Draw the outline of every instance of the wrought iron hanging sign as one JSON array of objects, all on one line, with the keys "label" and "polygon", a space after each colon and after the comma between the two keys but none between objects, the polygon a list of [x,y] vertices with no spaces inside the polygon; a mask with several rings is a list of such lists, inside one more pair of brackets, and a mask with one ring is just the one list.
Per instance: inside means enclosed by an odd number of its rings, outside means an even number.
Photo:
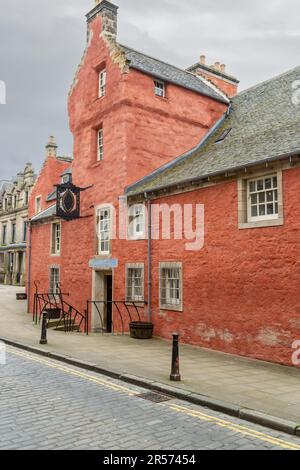
[{"label": "wrought iron hanging sign", "polygon": [[70,182],[58,185],[57,186],[57,196],[56,215],[61,218],[67,221],[76,219],[80,218],[80,196],[81,192],[85,190],[91,188],[81,188],[77,187]]}]

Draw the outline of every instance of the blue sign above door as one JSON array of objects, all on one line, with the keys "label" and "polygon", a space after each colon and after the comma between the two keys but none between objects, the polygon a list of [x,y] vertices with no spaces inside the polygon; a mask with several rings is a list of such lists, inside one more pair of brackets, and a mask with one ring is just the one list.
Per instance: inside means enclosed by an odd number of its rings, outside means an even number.
[{"label": "blue sign above door", "polygon": [[118,267],[118,259],[109,259],[105,260],[97,259],[91,259],[89,263],[89,267],[95,270],[106,270],[113,269]]}]

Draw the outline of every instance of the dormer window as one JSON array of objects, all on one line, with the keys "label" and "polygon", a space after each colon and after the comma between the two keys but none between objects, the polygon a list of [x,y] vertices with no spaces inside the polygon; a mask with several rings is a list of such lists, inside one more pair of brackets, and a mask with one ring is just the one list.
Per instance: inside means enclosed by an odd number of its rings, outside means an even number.
[{"label": "dormer window", "polygon": [[135,204],[129,208],[129,219],[128,234],[130,238],[135,239],[144,238],[145,234],[145,206],[142,204]]},{"label": "dormer window", "polygon": [[163,81],[155,80],[154,83],[155,94],[156,96],[164,98],[165,96],[165,83]]},{"label": "dormer window", "polygon": [[217,144],[223,142],[230,133],[232,130],[232,128],[229,128],[225,130],[224,131],[218,138],[215,142]]},{"label": "dormer window", "polygon": [[106,84],[107,74],[106,69],[102,70],[101,70],[99,74],[99,98],[105,96],[106,92]]}]

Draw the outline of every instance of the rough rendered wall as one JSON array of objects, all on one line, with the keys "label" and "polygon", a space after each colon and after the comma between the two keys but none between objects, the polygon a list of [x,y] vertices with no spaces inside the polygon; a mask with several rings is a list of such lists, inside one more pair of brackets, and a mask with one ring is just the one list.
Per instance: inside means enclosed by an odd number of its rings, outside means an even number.
[{"label": "rough rendered wall", "polygon": [[[164,202],[170,204],[200,203],[205,205],[205,247],[199,252],[185,252],[184,241],[152,241],[152,287],[153,317],[155,325],[155,334],[170,339],[173,331],[178,331],[183,342],[218,350],[280,363],[291,365],[292,343],[300,337],[300,304],[299,289],[300,267],[300,213],[298,199],[300,188],[300,168],[283,171],[284,208],[285,222],[284,226],[243,230],[238,229],[237,200],[237,182],[230,182],[184,194],[168,197],[155,202]],[[182,313],[160,310],[158,301],[159,281],[159,264],[163,261],[183,261],[184,286],[183,291],[184,309]],[[122,257],[122,271],[124,262],[145,261],[145,269],[147,273],[147,264],[145,258],[146,241],[131,242],[135,247],[127,249],[127,255]],[[120,293],[125,282],[121,273],[119,287]]]}]

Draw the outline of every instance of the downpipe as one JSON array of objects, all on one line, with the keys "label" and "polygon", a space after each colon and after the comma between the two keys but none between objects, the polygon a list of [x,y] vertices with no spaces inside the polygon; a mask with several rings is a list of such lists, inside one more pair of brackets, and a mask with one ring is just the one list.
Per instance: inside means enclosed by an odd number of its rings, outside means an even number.
[{"label": "downpipe", "polygon": [[32,222],[28,221],[28,225],[29,231],[28,229],[29,234],[28,247],[28,252],[27,271],[27,278],[26,282],[27,286],[26,291],[27,289],[27,312],[30,313],[30,309],[31,283],[31,240],[32,230],[31,223]]},{"label": "downpipe", "polygon": [[145,198],[147,202],[147,207],[148,229],[148,248],[147,253],[148,275],[148,321],[152,323],[152,289],[151,274],[152,256],[151,249],[152,227],[151,205],[151,201],[148,197],[147,193],[145,193]]}]

